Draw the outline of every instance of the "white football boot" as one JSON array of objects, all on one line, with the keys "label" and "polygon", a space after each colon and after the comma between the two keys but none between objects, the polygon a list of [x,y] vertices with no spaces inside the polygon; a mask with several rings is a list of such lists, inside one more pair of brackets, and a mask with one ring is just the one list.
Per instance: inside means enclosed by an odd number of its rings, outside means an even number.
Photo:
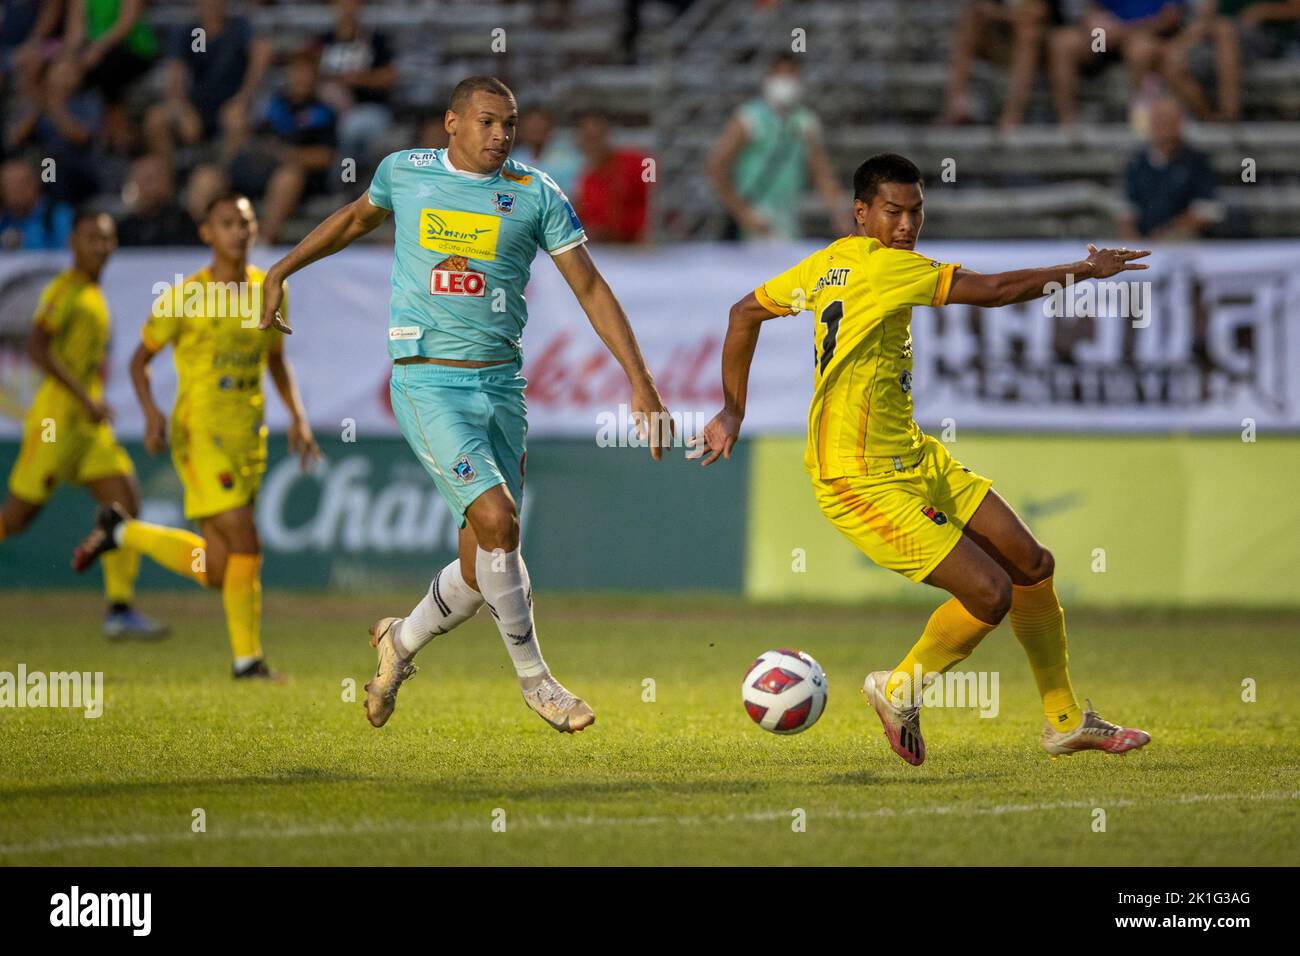
[{"label": "white football boot", "polygon": [[551,675],[547,673],[537,685],[522,693],[527,705],[559,732],[577,733],[596,721],[594,711],[585,701],[572,694]]},{"label": "white football boot", "polygon": [[381,619],[369,628],[370,644],[377,652],[377,668],[374,678],[364,686],[367,693],[365,704],[367,718],[374,727],[381,727],[387,722],[395,708],[396,696],[401,685],[415,675],[417,668],[413,663],[400,657],[392,643],[392,628],[402,618],[390,617]]},{"label": "white football boot", "polygon": [[1151,735],[1142,730],[1122,727],[1104,720],[1094,711],[1090,700],[1086,700],[1086,704],[1080,724],[1070,732],[1060,733],[1046,723],[1041,740],[1042,747],[1052,757],[1069,755],[1086,750],[1099,750],[1113,754],[1122,754],[1145,746],[1151,739]]},{"label": "white football boot", "polygon": [[896,705],[886,693],[887,682],[892,671],[885,670],[870,673],[864,682],[863,691],[882,724],[886,738],[894,752],[911,765],[919,766],[925,759],[925,746],[920,727],[919,705],[904,707]]}]

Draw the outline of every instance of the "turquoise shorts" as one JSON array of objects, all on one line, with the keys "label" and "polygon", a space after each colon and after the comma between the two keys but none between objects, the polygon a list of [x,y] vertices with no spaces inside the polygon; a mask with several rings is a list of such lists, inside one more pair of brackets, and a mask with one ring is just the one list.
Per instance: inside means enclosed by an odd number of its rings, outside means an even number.
[{"label": "turquoise shorts", "polygon": [[477,497],[496,486],[504,483],[519,508],[522,502],[525,465],[527,424],[524,391],[526,381],[520,374],[519,361],[477,369],[425,364],[394,364],[390,385],[392,408],[403,436],[429,474],[462,528],[465,524],[465,511]]}]

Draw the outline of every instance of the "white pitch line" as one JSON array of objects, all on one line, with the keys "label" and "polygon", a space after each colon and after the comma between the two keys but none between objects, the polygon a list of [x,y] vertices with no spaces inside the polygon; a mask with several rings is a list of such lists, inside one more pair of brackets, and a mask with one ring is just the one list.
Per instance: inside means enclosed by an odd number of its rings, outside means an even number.
[{"label": "white pitch line", "polygon": [[[350,825],[328,824],[261,829],[218,829],[202,834],[188,832],[100,834],[23,844],[0,844],[0,857],[57,852],[62,850],[116,848],[184,842],[231,841],[341,837],[386,834],[418,835],[441,832],[489,831],[491,820],[486,818],[454,819],[421,823],[406,821],[371,821]],[[977,817],[1071,809],[1182,805],[1221,801],[1259,801],[1276,802],[1300,800],[1300,790],[1251,793],[1187,794],[1160,800],[1131,800],[1122,798],[982,806],[952,805],[865,809],[819,808],[808,812],[812,819],[865,820],[889,817],[936,816]],[[556,817],[542,816],[526,817],[510,822],[511,828],[553,830],[583,827],[633,827],[768,822],[790,818],[790,809],[709,816],[692,815],[680,816],[604,817],[590,815]]]}]

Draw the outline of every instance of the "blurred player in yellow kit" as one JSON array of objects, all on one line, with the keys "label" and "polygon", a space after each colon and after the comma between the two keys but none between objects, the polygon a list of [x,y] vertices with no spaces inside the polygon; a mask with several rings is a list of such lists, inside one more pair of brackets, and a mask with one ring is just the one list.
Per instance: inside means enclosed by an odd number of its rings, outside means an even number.
[{"label": "blurred player in yellow kit", "polygon": [[821,512],[876,564],[954,595],[933,613],[919,640],[895,668],[869,673],[863,688],[895,753],[915,766],[925,759],[919,709],[924,686],[971,654],[982,639],[1008,615],[1038,684],[1046,721],[1041,744],[1052,757],[1089,749],[1118,754],[1144,746],[1151,738],[1144,731],[1118,726],[1079,706],[1070,682],[1064,616],[1053,585],[1054,560],[986,479],[955,461],[941,442],[924,434],[913,418],[911,308],[955,303],[993,307],[1037,299],[1074,281],[1106,277],[1147,267],[1134,261],[1148,252],[1089,248],[1088,258],[1073,263],[985,275],[914,252],[924,217],[921,173],[911,160],[884,153],[863,162],[854,176],[854,232],[759,286],[732,307],[723,352],[724,408],[692,442],[705,465],[731,454],[744,415],[749,370],[763,320],[813,311],[815,392],[809,414],[805,461]]},{"label": "blurred player in yellow kit", "polygon": [[[138,514],[139,496],[132,462],[115,437],[110,423],[111,413],[103,398],[103,372],[111,325],[109,306],[97,282],[117,243],[114,221],[105,213],[78,214],[70,239],[74,263],[45,287],[38,304],[27,348],[28,357],[45,374],[24,419],[22,447],[9,479],[9,496],[0,512],[0,540],[20,534],[37,517],[58,485],[67,482],[83,486],[101,505],[118,505],[126,515]],[[109,608],[103,623],[106,637],[163,637],[167,629],[133,609],[134,586],[138,571],[138,555],[124,552],[107,557],[102,567]]]},{"label": "blurred player in yellow kit", "polygon": [[153,399],[148,365],[159,351],[171,344],[179,380],[170,439],[172,460],[185,489],[184,517],[200,524],[202,535],[134,520],[117,507],[102,507],[95,527],[74,554],[74,566],[83,571],[100,555],[143,553],[167,569],[222,592],[236,678],[276,678],[263,659],[261,644],[261,546],[254,520],[254,503],[266,465],[267,446],[262,379],[267,370],[292,417],[288,435],[290,451],[299,455],[305,471],[319,454],[279,332],[269,336],[258,330],[263,271],[247,263],[258,223],[248,198],[228,192],[212,200],[200,229],[200,238],[214,253],[211,264],[158,296],[131,363],[131,376],[146,419],[145,449],[156,455],[167,443],[167,420]]}]

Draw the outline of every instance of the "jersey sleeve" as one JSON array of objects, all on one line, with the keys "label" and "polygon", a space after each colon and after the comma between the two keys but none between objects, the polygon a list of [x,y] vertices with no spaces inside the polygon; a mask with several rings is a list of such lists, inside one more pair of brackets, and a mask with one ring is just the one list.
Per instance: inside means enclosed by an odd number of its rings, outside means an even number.
[{"label": "jersey sleeve", "polygon": [[957,264],[942,263],[912,251],[882,247],[868,257],[867,277],[883,309],[887,312],[914,306],[941,306],[946,304]]},{"label": "jersey sleeve", "polygon": [[392,211],[391,179],[393,166],[399,153],[390,153],[379,164],[372,179],[368,192],[368,197],[371,204],[377,207]]},{"label": "jersey sleeve", "polygon": [[538,170],[541,190],[541,203],[539,229],[539,244],[551,255],[558,255],[586,242],[587,237],[574,208],[556,182],[547,174]]},{"label": "jersey sleeve", "polygon": [[152,352],[158,352],[178,337],[183,313],[183,306],[177,302],[174,286],[168,286],[155,300],[141,332],[142,343]]},{"label": "jersey sleeve", "polygon": [[791,268],[768,280],[754,290],[754,294],[759,303],[775,315],[794,315],[813,307],[811,290],[816,272],[816,264],[821,255],[820,251],[801,261]]},{"label": "jersey sleeve", "polygon": [[70,298],[66,293],[68,285],[64,276],[59,276],[47,285],[40,295],[33,317],[34,323],[53,337],[63,330],[70,312],[69,306]]}]

